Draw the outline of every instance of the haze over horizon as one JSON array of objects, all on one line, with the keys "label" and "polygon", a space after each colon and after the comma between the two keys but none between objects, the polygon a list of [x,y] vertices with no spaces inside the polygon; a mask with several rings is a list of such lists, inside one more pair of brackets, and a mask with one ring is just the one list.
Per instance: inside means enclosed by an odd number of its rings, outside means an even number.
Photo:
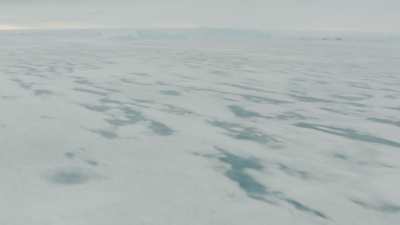
[{"label": "haze over horizon", "polygon": [[67,1],[63,0],[58,1],[42,0],[0,0],[0,29],[65,28],[194,28],[203,27],[271,30],[338,30],[386,32],[400,32],[397,20],[400,21],[400,2],[395,0],[369,1],[353,0],[349,1],[339,0],[334,2],[325,0],[320,1],[312,0],[284,0],[279,2],[270,0],[250,0],[245,2],[238,0],[199,1],[187,0],[174,0],[166,2],[159,0],[140,0],[130,1],[126,0],[106,1],[84,0],[80,1],[74,0]]}]

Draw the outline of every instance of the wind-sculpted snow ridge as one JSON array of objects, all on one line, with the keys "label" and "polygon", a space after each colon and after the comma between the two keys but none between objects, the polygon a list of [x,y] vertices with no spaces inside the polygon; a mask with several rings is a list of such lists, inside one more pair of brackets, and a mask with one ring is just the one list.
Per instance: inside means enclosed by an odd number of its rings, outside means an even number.
[{"label": "wind-sculpted snow ridge", "polygon": [[263,224],[333,224],[372,225],[397,224],[400,219],[400,196],[398,191],[400,176],[400,56],[400,45],[382,41],[339,41],[288,39],[267,39],[251,46],[243,38],[236,40],[235,47],[220,40],[190,43],[171,42],[152,40],[109,38],[115,36],[112,30],[88,34],[84,31],[56,32],[0,32],[0,175],[2,182],[0,189],[0,225],[48,225],[87,224],[106,225],[143,224],[208,225]]}]

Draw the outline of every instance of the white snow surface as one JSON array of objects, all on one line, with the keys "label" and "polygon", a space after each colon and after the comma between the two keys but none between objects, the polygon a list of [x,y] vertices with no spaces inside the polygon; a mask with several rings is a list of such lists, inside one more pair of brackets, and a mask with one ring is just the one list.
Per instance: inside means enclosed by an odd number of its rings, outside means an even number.
[{"label": "white snow surface", "polygon": [[176,39],[138,37],[137,32],[108,30],[100,31],[71,31],[0,31],[0,225],[266,225],[309,225],[313,224],[366,225],[398,224],[400,217],[400,43],[397,39],[344,37],[316,38],[315,34],[308,38],[291,36],[287,38],[263,36],[224,40],[220,38]]}]

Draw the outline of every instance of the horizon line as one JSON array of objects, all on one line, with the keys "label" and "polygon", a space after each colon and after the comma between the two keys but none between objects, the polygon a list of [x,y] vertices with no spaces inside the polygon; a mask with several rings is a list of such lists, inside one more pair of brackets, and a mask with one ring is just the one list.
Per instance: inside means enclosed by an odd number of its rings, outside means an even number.
[{"label": "horizon line", "polygon": [[400,34],[400,31],[392,30],[367,30],[355,29],[333,28],[327,28],[323,29],[319,28],[302,28],[298,29],[294,28],[285,28],[281,29],[273,28],[247,28],[243,27],[237,28],[227,26],[225,27],[199,26],[158,26],[136,27],[127,27],[105,26],[27,26],[5,25],[0,25],[0,32],[5,31],[37,31],[78,30],[208,30],[227,30],[262,32],[330,32],[361,33],[387,33]]}]

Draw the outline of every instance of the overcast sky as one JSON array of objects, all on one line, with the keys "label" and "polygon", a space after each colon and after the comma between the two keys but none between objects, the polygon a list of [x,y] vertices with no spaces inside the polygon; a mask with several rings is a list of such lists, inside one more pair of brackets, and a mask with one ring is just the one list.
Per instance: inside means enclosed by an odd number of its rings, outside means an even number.
[{"label": "overcast sky", "polygon": [[92,27],[130,27],[139,28],[172,27],[176,28],[185,27],[219,27],[261,29],[306,30],[350,30],[373,31],[400,31],[400,0],[0,0],[0,29],[16,27],[39,28]]}]

